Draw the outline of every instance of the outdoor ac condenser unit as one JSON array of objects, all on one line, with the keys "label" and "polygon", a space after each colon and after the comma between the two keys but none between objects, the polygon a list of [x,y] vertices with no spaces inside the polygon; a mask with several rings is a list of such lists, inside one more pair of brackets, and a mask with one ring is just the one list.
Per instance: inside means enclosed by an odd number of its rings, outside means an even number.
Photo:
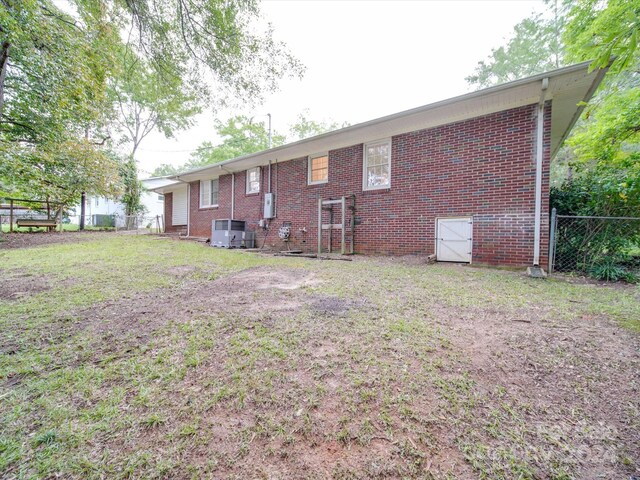
[{"label": "outdoor ac condenser unit", "polygon": [[245,222],[236,220],[226,219],[221,220],[213,220],[212,223],[211,246],[223,248],[239,248],[244,246],[245,230]]}]

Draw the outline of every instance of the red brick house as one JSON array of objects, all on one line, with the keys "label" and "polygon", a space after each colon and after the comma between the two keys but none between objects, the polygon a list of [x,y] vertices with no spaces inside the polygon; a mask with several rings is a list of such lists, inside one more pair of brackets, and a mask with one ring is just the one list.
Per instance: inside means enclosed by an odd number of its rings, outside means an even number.
[{"label": "red brick house", "polygon": [[[331,238],[333,249],[341,250],[343,231],[345,250],[360,253],[397,254],[436,254],[439,260],[515,266],[545,265],[548,248],[549,188],[550,163],[606,72],[589,70],[587,62],[409,110],[300,141],[180,174],[171,178],[176,182],[157,191],[165,195],[165,222],[167,232],[179,232],[191,236],[210,237],[214,219],[245,220],[247,229],[255,233],[256,246],[286,248],[277,233],[282,225],[290,228],[289,246],[308,251],[317,251],[320,224],[322,248],[327,250]],[[337,200],[320,210],[319,200]],[[274,210],[264,207],[273,200]]]}]

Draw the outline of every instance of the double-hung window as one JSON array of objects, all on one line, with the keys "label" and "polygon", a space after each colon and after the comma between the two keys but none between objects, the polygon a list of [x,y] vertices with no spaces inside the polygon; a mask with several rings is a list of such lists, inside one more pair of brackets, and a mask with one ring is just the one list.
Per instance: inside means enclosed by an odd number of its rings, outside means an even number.
[{"label": "double-hung window", "polygon": [[200,180],[200,208],[217,207],[218,205],[219,181],[218,179],[213,179],[209,180]]},{"label": "double-hung window", "polygon": [[329,159],[328,154],[318,154],[309,156],[308,161],[308,185],[326,183],[328,180],[328,171]]},{"label": "double-hung window", "polygon": [[257,167],[246,170],[246,194],[259,193],[260,191],[260,175],[261,171],[260,167]]},{"label": "double-hung window", "polygon": [[369,190],[382,189],[390,187],[391,173],[391,139],[367,143],[364,145],[363,174],[363,190]]}]

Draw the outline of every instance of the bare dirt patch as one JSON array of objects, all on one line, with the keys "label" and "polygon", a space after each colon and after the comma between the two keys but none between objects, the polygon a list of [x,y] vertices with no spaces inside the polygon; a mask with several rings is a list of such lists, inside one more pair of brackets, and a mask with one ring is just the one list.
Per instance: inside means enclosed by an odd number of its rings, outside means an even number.
[{"label": "bare dirt patch", "polygon": [[33,232],[29,233],[23,232],[16,232],[8,234],[0,234],[0,249],[26,248],[52,244],[80,242],[94,240],[98,240],[108,235],[115,235],[115,232],[105,232],[79,231],[77,232]]},{"label": "bare dirt patch", "polygon": [[[457,351],[464,352],[468,370],[485,396],[484,410],[473,419],[476,432],[502,415],[501,427],[507,435],[522,435],[521,455],[541,458],[533,475],[545,477],[543,464],[555,463],[559,470],[578,472],[578,478],[617,478],[633,472],[633,468],[625,472],[624,465],[640,460],[640,444],[637,439],[640,416],[637,400],[640,393],[640,343],[637,336],[602,315],[585,315],[575,318],[556,319],[553,309],[547,307],[519,312],[498,309],[453,309],[440,306],[440,317],[451,330],[452,343]],[[485,430],[484,441],[495,446],[506,440]]]},{"label": "bare dirt patch", "polygon": [[298,289],[314,285],[316,282],[310,272],[303,269],[276,269],[264,267],[258,267],[244,271],[227,279],[224,284],[242,286],[248,288],[253,288],[259,290],[271,289],[292,290]]},{"label": "bare dirt patch", "polygon": [[194,267],[186,265],[168,269],[168,273],[185,281],[179,289],[162,289],[143,294],[131,294],[117,300],[107,301],[87,309],[66,313],[56,322],[49,337],[59,339],[80,333],[91,338],[92,347],[86,350],[94,356],[93,361],[97,361],[118,351],[128,352],[149,342],[153,337],[154,333],[172,323],[182,323],[197,315],[240,315],[248,317],[258,317],[267,324],[273,315],[280,315],[298,310],[303,303],[302,299],[291,295],[279,295],[280,290],[293,291],[318,282],[310,272],[303,270],[286,270],[263,267],[253,268],[212,281],[187,279],[189,275],[199,270]]},{"label": "bare dirt patch", "polygon": [[51,288],[50,281],[45,277],[38,275],[30,274],[18,271],[6,272],[0,277],[0,300],[16,300],[45,291]]},{"label": "bare dirt patch", "polygon": [[315,314],[337,318],[346,317],[350,310],[357,308],[362,308],[366,302],[358,302],[334,296],[321,295],[317,295],[309,299],[308,304],[311,309]]}]

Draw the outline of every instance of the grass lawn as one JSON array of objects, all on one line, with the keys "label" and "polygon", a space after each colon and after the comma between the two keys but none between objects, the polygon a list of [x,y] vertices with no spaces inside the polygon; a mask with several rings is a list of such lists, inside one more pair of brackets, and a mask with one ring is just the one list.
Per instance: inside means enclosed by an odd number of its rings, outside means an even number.
[{"label": "grass lawn", "polygon": [[505,478],[627,478],[640,473],[639,335],[640,329],[640,288],[553,280],[532,280],[519,273],[451,265],[425,265],[420,259],[356,258],[351,262],[293,259],[209,248],[201,244],[143,236],[94,233],[75,242],[0,250],[0,478]]}]

